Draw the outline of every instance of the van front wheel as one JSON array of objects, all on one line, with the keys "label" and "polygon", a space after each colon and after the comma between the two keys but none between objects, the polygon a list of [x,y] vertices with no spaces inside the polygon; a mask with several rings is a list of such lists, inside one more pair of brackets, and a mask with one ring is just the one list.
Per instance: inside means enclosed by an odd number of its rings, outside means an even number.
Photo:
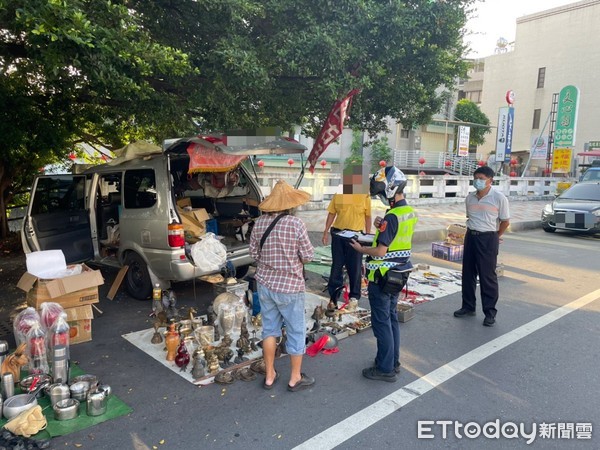
[{"label": "van front wheel", "polygon": [[152,283],[147,265],[141,256],[132,252],[126,257],[125,264],[129,266],[127,272],[125,281],[126,283],[126,288],[130,296],[138,300],[145,300],[151,298],[152,288]]}]

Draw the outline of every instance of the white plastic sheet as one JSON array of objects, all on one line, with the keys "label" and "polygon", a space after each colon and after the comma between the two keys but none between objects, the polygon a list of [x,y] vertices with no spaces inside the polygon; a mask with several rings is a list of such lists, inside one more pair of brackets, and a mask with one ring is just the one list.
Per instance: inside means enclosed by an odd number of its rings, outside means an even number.
[{"label": "white plastic sheet", "polygon": [[216,238],[215,234],[210,232],[202,236],[201,240],[192,245],[191,250],[191,254],[195,265],[204,271],[217,271],[226,263],[226,247]]}]

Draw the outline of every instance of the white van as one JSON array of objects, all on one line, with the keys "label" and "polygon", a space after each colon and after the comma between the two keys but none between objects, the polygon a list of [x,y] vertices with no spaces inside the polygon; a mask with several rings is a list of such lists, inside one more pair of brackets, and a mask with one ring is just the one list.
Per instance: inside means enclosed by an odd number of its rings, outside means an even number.
[{"label": "white van", "polygon": [[185,199],[186,209],[203,210],[213,218],[206,223],[210,231],[216,231],[227,248],[227,258],[237,270],[237,276],[243,276],[253,261],[250,256],[248,240],[255,218],[261,215],[257,205],[263,200],[251,155],[303,153],[307,148],[294,141],[283,139],[248,147],[229,147],[197,137],[166,141],[161,148],[140,154],[125,153],[111,163],[95,166],[79,174],[38,176],[35,180],[21,233],[24,253],[61,248],[68,263],[87,262],[116,267],[128,266],[124,283],[130,295],[138,299],[149,299],[155,282],[166,288],[173,282],[185,281],[215,272],[205,272],[194,264],[189,251],[191,242],[198,239],[186,232],[182,219],[184,209],[178,207],[178,201]]}]

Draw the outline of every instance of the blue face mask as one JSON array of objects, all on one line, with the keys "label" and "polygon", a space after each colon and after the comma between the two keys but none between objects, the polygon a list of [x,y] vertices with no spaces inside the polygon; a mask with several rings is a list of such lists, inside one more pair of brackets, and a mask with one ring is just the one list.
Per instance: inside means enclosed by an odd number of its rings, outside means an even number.
[{"label": "blue face mask", "polygon": [[473,183],[474,188],[478,191],[480,191],[486,188],[486,180],[480,179],[475,179]]}]

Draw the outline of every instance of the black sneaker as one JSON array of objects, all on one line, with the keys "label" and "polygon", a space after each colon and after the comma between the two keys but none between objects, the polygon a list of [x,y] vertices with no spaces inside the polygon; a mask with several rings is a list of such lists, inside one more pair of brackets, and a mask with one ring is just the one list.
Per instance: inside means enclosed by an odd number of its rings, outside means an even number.
[{"label": "black sneaker", "polygon": [[364,377],[374,380],[390,382],[396,382],[397,378],[395,373],[386,373],[380,372],[377,368],[373,367],[368,367],[370,368],[363,369],[362,373]]},{"label": "black sneaker", "polygon": [[483,322],[483,326],[491,327],[494,326],[495,322],[495,319],[490,317],[485,317],[485,318]]},{"label": "black sneaker", "polygon": [[476,312],[463,308],[460,309],[455,311],[454,313],[454,317],[474,316],[476,315]]},{"label": "black sneaker", "polygon": [[[399,374],[401,370],[401,363],[399,362],[395,364],[394,371],[397,374]],[[375,359],[373,367],[376,368],[377,368],[377,363]]]}]

